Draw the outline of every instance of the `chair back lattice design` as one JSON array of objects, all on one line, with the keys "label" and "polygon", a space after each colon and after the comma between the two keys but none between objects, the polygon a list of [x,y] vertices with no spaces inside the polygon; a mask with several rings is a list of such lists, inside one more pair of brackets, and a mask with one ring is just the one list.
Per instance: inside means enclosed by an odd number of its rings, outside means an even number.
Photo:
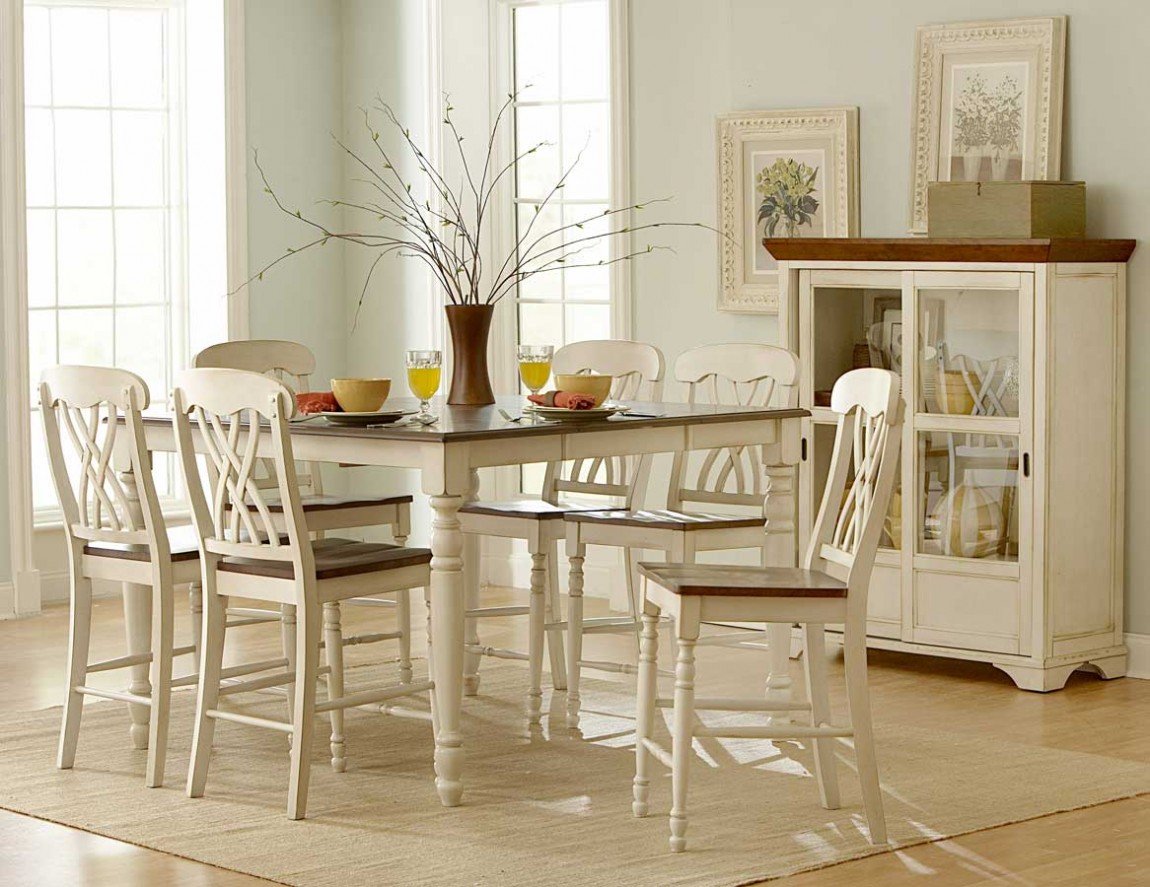
[{"label": "chair back lattice design", "polygon": [[[796,355],[784,348],[762,344],[717,344],[698,347],[682,354],[675,362],[674,378],[685,385],[687,402],[693,404],[793,407],[797,405],[799,364]],[[675,454],[668,494],[668,510],[683,510],[685,502],[764,508],[774,478],[770,469],[781,466],[779,444],[729,447]]]},{"label": "chair back lattice design", "polygon": [[850,605],[865,608],[867,586],[894,483],[901,440],[903,413],[899,376],[887,370],[868,368],[847,372],[836,382],[832,394],[831,409],[839,415],[830,467],[822,501],[813,529],[805,566],[809,569],[820,569],[849,583],[850,595],[858,599]]},{"label": "chair back lattice design", "polygon": [[[150,404],[149,390],[142,378],[128,371],[108,367],[58,366],[44,370],[40,387],[41,412],[52,478],[63,514],[66,533],[71,544],[92,541],[147,546],[160,558],[168,555],[168,541],[153,480],[142,427],[142,413]],[[136,495],[130,495],[116,469],[130,468],[136,480]],[[113,462],[117,448],[128,460],[117,465]]]},{"label": "chair back lattice design", "polygon": [[[287,424],[294,411],[294,396],[280,381],[253,372],[227,369],[192,369],[179,375],[173,395],[178,452],[187,487],[194,521],[204,554],[294,562],[297,578],[314,569],[310,541],[303,516]],[[286,541],[277,527],[265,494],[275,489],[283,506]],[[208,463],[207,482],[200,474],[195,437]],[[260,463],[269,464],[272,476],[256,482]],[[271,457],[257,455],[261,440],[272,449]]]},{"label": "chair back lattice design", "polygon": [[[292,392],[306,392],[310,390],[311,378],[316,368],[316,360],[311,350],[301,343],[285,340],[238,340],[214,344],[200,351],[192,360],[195,368],[214,368],[243,370],[269,376],[281,382]],[[302,492],[322,495],[322,476],[318,463],[298,463],[296,469]],[[256,483],[265,489],[275,486],[270,474],[272,467],[268,461],[262,460]]]},{"label": "chair back lattice design", "polygon": [[[591,340],[567,344],[557,350],[552,361],[552,372],[557,375],[590,373],[614,376],[609,399],[620,401],[658,402],[662,399],[665,363],[661,350],[649,344],[625,340]],[[643,498],[651,458],[614,456],[552,463],[548,465],[543,484],[543,499],[555,503],[563,492],[624,498],[627,508]]]}]

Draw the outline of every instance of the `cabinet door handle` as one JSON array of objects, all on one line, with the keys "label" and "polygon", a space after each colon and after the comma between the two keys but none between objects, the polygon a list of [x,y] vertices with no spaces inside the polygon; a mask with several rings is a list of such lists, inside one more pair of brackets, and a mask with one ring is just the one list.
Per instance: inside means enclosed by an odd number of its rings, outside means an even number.
[{"label": "cabinet door handle", "polygon": [[1030,477],[1030,454],[1024,452],[1022,456],[1022,467],[1023,475],[1026,479]]},{"label": "cabinet door handle", "polygon": [[801,450],[800,455],[803,462],[807,461],[807,440],[805,437],[801,439]]}]

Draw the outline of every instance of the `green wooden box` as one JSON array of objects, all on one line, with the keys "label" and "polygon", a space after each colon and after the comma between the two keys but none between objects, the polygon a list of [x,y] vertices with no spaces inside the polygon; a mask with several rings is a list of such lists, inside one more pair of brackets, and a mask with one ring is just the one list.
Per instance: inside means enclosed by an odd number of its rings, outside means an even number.
[{"label": "green wooden box", "polygon": [[1085,238],[1085,182],[1030,181],[988,182],[933,182],[928,185],[927,219],[929,237]]}]

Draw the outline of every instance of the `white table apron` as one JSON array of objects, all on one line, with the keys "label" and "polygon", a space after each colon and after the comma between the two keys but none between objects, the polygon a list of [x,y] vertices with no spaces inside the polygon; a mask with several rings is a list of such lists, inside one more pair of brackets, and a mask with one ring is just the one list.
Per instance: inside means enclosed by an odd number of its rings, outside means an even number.
[{"label": "white table apron", "polygon": [[[431,539],[431,665],[437,728],[434,758],[437,790],[444,807],[462,803],[463,739],[461,724],[464,666],[464,615],[467,583],[477,586],[478,541],[463,536],[457,511],[477,493],[479,468],[584,458],[668,452],[724,446],[770,445],[780,465],[799,462],[802,411],[760,412],[746,419],[715,421],[715,411],[697,416],[674,416],[655,424],[619,420],[593,430],[561,426],[527,426],[525,435],[503,434],[486,439],[453,440],[451,434],[437,440],[417,433],[402,439],[365,434],[349,435],[334,427],[328,434],[315,427],[291,435],[296,459],[420,469],[422,490],[434,511]],[[124,584],[124,601],[130,654],[149,651],[151,595],[146,586]],[[771,627],[768,696],[789,698],[788,662],[790,626]],[[169,422],[146,421],[145,432],[149,450],[175,452],[174,432]],[[147,741],[147,708],[131,706],[133,744]],[[150,691],[146,665],[132,671],[132,693],[147,695]],[[264,435],[259,444],[259,455],[271,455],[270,436]],[[135,480],[127,469],[119,475],[133,495]],[[126,468],[121,454],[117,454],[119,468]]]}]

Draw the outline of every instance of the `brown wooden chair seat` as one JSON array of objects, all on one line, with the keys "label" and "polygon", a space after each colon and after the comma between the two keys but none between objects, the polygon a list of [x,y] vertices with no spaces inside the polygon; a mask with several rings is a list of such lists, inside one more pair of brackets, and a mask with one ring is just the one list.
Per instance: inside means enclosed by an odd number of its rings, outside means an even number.
[{"label": "brown wooden chair seat", "polygon": [[[311,512],[408,504],[413,503],[413,495],[402,495],[383,497],[370,497],[340,496],[317,494],[302,494],[301,504],[305,513]],[[275,513],[283,513],[283,504],[276,495],[268,493],[264,497],[269,511]]]},{"label": "brown wooden chair seat", "polygon": [[[425,564],[431,561],[431,550],[423,548],[410,548],[382,543],[369,543],[337,538],[329,538],[312,542],[317,580],[324,580]],[[221,559],[218,567],[219,571],[284,579],[294,579],[294,568],[292,562],[232,557]]]},{"label": "brown wooden chair seat", "polygon": [[566,519],[576,522],[593,522],[599,524],[686,531],[764,527],[764,517],[758,516],[718,515],[694,512],[684,512],[661,509],[639,509],[635,510],[617,509],[571,513]]},{"label": "brown wooden chair seat", "polygon": [[460,509],[460,513],[481,514],[502,517],[519,517],[537,520],[561,520],[572,513],[602,510],[603,505],[562,503],[554,504],[540,500],[527,499],[503,502],[476,502],[465,505]]},{"label": "brown wooden chair seat", "polygon": [[[129,543],[117,543],[102,541],[90,541],[83,547],[83,554],[88,555],[146,562],[151,558],[148,546]],[[190,525],[167,527],[167,532],[172,562],[179,562],[199,559],[199,541],[194,527]]]},{"label": "brown wooden chair seat", "polygon": [[691,596],[770,597],[793,598],[846,598],[848,587],[846,583],[823,572],[790,567],[765,567],[655,563],[639,563],[640,574],[676,595]]}]

